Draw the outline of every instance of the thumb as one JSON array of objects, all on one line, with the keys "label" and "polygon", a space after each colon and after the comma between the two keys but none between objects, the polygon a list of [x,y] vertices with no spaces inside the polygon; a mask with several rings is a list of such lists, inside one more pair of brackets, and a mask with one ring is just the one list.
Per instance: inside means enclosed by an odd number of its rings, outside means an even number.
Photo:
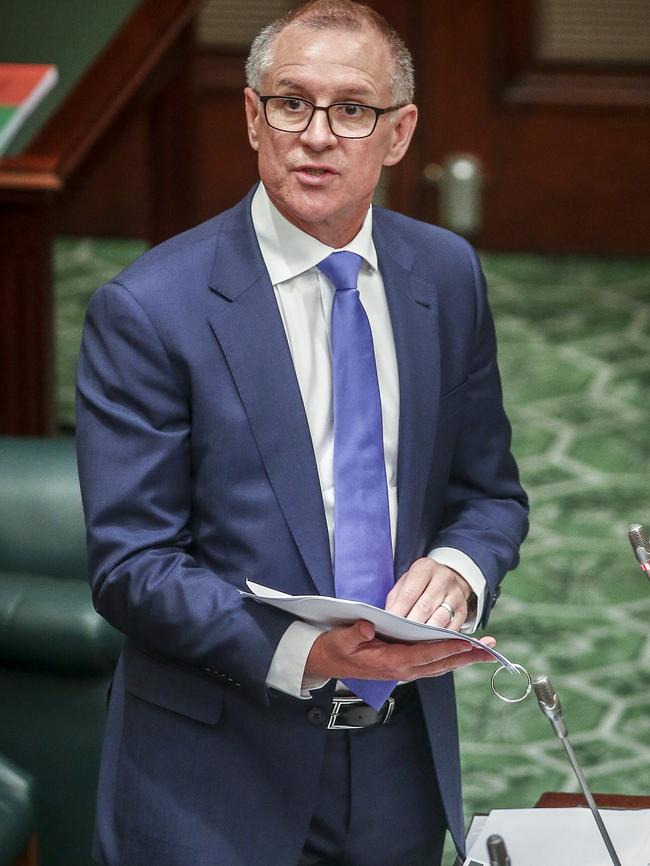
[{"label": "thumb", "polygon": [[360,643],[369,641],[373,639],[375,635],[375,626],[371,623],[364,620],[360,620],[355,625],[355,629]]}]

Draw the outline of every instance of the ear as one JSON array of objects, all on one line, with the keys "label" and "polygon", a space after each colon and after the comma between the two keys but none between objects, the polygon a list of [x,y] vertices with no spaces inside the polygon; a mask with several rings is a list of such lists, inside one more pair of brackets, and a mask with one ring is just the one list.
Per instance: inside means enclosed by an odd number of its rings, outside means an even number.
[{"label": "ear", "polygon": [[383,162],[383,166],[392,166],[399,162],[407,151],[416,126],[418,115],[417,107],[413,104],[409,104],[397,110],[397,117],[394,122],[390,118],[388,121],[392,126],[392,135],[389,147]]},{"label": "ear", "polygon": [[245,110],[248,136],[251,147],[256,151],[259,149],[258,130],[258,125],[261,115],[260,116],[261,105],[258,94],[247,86],[244,90],[245,106]]}]

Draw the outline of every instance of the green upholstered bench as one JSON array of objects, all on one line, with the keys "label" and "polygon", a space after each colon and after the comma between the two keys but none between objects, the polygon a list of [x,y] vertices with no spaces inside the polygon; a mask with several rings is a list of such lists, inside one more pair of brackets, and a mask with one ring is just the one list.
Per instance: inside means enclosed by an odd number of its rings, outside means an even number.
[{"label": "green upholstered bench", "polygon": [[98,768],[107,689],[122,642],[120,635],[95,613],[86,579],[85,535],[73,439],[0,438],[0,707],[0,751],[36,779],[36,822],[42,866],[89,866]]},{"label": "green upholstered bench", "polygon": [[0,754],[0,866],[38,866],[36,838],[34,832],[35,823],[34,806],[34,780]]}]

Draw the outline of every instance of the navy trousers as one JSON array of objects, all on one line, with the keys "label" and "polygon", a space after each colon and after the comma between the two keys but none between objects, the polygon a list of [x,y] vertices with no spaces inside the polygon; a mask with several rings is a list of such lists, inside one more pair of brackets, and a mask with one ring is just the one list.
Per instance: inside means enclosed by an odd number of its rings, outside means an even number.
[{"label": "navy trousers", "polygon": [[333,731],[329,733],[317,804],[298,866],[440,866],[446,827],[446,823],[417,693],[413,690],[413,702],[385,726],[356,731]]}]

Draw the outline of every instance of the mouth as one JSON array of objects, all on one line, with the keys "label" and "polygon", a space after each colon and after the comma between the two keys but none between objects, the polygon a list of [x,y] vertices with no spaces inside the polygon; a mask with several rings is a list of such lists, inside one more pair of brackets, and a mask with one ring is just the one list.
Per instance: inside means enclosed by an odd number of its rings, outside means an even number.
[{"label": "mouth", "polygon": [[339,174],[334,169],[328,166],[316,165],[304,165],[298,166],[293,170],[300,180],[310,185],[319,185],[327,182]]}]

